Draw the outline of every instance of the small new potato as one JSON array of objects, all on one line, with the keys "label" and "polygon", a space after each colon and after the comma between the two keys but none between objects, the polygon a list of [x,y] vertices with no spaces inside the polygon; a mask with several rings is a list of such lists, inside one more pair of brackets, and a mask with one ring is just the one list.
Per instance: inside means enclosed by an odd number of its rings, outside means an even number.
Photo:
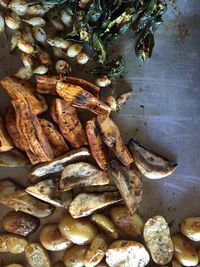
[{"label": "small new potato", "polygon": [[188,217],[190,218],[186,218],[181,224],[180,229],[182,234],[193,241],[199,242],[200,240],[200,217]]},{"label": "small new potato", "polygon": [[42,229],[39,237],[40,241],[44,248],[51,251],[60,251],[65,249],[71,246],[71,241],[70,241],[63,237],[61,233],[57,224],[46,224]]},{"label": "small new potato", "polygon": [[61,219],[59,226],[62,235],[72,242],[72,243],[80,245],[91,244],[97,233],[97,231],[94,225],[87,219],[74,219],[71,215],[67,214]]},{"label": "small new potato", "polygon": [[84,245],[85,246],[80,246],[76,245],[69,249],[68,249],[65,251],[63,259],[65,266],[70,267],[84,267],[84,261],[86,253],[88,249],[88,246]]},{"label": "small new potato", "polygon": [[45,249],[38,243],[32,243],[26,247],[25,252],[26,258],[31,267],[51,267],[49,256]]},{"label": "small new potato", "polygon": [[83,49],[83,46],[80,44],[75,43],[71,45],[70,45],[67,50],[67,56],[71,58],[73,58],[77,56]]},{"label": "small new potato", "polygon": [[180,263],[185,266],[195,266],[198,264],[198,260],[199,261],[197,252],[189,240],[183,236],[179,234],[176,234],[172,236],[172,240],[174,247],[174,256],[176,260]]},{"label": "small new potato", "polygon": [[17,235],[11,234],[0,234],[0,252],[9,252],[13,254],[19,254],[23,252],[28,244],[28,243],[25,238],[21,237]]}]

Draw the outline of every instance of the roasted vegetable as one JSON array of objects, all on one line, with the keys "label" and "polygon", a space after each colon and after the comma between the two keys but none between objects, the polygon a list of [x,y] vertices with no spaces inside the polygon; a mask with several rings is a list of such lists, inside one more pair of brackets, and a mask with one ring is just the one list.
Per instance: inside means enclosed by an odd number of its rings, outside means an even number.
[{"label": "roasted vegetable", "polygon": [[27,157],[22,153],[19,150],[15,149],[10,150],[12,151],[5,152],[1,152],[0,155],[0,166],[3,167],[23,167],[29,164],[31,164],[30,163]]},{"label": "roasted vegetable", "polygon": [[122,201],[120,194],[117,192],[105,192],[107,193],[99,194],[89,194],[83,193],[78,195],[71,203],[69,209],[69,211],[73,218],[78,218],[88,216],[93,213],[93,212],[115,204],[121,203]]},{"label": "roasted vegetable", "polygon": [[137,41],[135,49],[136,51],[136,55],[144,62],[148,61],[146,60],[150,58],[151,58],[153,49],[155,44],[154,41],[154,36],[152,30],[149,29],[144,31]]},{"label": "roasted vegetable", "polygon": [[62,173],[60,181],[60,189],[66,191],[76,188],[79,188],[87,186],[91,186],[104,185],[109,184],[109,178],[106,172],[103,171],[99,169],[88,163],[82,162],[77,163],[71,164],[65,167]]},{"label": "roasted vegetable", "polygon": [[180,229],[182,234],[193,241],[199,242],[200,240],[200,217],[188,217],[190,218],[186,218],[181,224]]},{"label": "roasted vegetable", "polygon": [[110,185],[96,186],[91,186],[85,187],[81,190],[87,193],[99,193],[110,192],[117,191],[117,187],[114,185],[112,185],[108,184]]},{"label": "roasted vegetable", "polygon": [[137,209],[142,200],[142,183],[140,177],[141,176],[139,172],[136,167],[133,164],[129,167],[125,167],[115,160],[110,161],[110,173],[114,179],[115,183],[118,188],[125,203],[131,215],[133,215]]},{"label": "roasted vegetable", "polygon": [[3,120],[1,116],[0,119],[0,152],[6,152],[14,148],[13,147],[13,146],[11,141],[7,133],[3,124]]},{"label": "roasted vegetable", "polygon": [[136,165],[142,174],[148,178],[153,179],[159,179],[167,176],[171,174],[175,171],[177,165],[174,161],[169,161],[165,158],[153,152],[132,138],[129,142],[129,147],[134,160],[135,165]]},{"label": "roasted vegetable", "polygon": [[5,267],[23,267],[23,265],[15,263],[11,263],[13,264],[6,265]]},{"label": "roasted vegetable", "polygon": [[0,252],[9,252],[13,254],[18,254],[23,253],[25,249],[28,244],[27,240],[23,237],[17,236],[19,235],[9,234],[0,234]]},{"label": "roasted vegetable", "polygon": [[105,153],[102,140],[101,139],[95,120],[96,119],[91,119],[93,120],[88,120],[86,124],[86,132],[90,148],[91,152],[92,155],[101,169],[105,170],[107,169],[107,165]]},{"label": "roasted vegetable", "polygon": [[123,107],[121,106],[125,105],[128,99],[132,94],[132,91],[128,91],[130,92],[124,93],[122,94],[117,97],[116,101],[117,107],[117,111],[118,111]]},{"label": "roasted vegetable", "polygon": [[73,267],[80,266],[78,267],[84,266],[84,261],[85,257],[88,247],[89,246],[85,246],[87,245],[81,246],[76,245],[69,249],[68,249],[65,251],[63,259],[65,266],[69,267]]},{"label": "roasted vegetable", "polygon": [[31,267],[49,267],[51,266],[49,256],[45,249],[38,243],[33,243],[29,245],[28,245],[25,250],[25,255],[27,260]]},{"label": "roasted vegetable", "polygon": [[24,213],[20,211],[10,211],[12,212],[8,212],[2,219],[1,224],[4,230],[10,233],[17,234],[25,237],[31,234],[36,231],[40,224],[40,223],[39,219],[35,217],[28,214]]}]

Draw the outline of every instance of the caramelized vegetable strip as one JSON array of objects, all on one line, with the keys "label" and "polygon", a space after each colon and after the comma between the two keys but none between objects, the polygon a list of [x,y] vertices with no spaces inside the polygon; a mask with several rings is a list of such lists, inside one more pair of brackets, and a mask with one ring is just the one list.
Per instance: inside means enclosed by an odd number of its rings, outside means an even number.
[{"label": "caramelized vegetable strip", "polygon": [[39,121],[41,126],[52,148],[53,152],[55,156],[59,156],[63,154],[69,149],[63,137],[56,129],[52,123],[45,119],[41,119],[40,117]]},{"label": "caramelized vegetable strip", "polygon": [[56,99],[55,104],[55,114],[51,117],[56,118],[56,122],[58,123],[60,130],[64,138],[70,143],[73,148],[78,148],[82,146],[87,144],[87,140],[85,132],[82,126],[80,121],[77,116],[75,108],[70,106],[70,105],[63,100],[61,99]]},{"label": "caramelized vegetable strip", "polygon": [[88,120],[86,124],[86,132],[90,148],[92,156],[93,156],[96,161],[98,165],[101,169],[105,170],[107,169],[107,165],[105,153],[104,152],[103,143],[101,139],[100,135],[95,122],[95,119],[91,119],[93,120]]},{"label": "caramelized vegetable strip", "polygon": [[29,106],[27,102],[23,100],[14,100],[12,102],[15,109],[16,115],[16,122],[17,128],[20,133],[22,137],[26,142],[26,152],[32,164],[36,164],[40,162],[52,161],[53,157],[53,153],[51,149],[50,145],[43,131],[38,119],[31,111]]},{"label": "caramelized vegetable strip", "polygon": [[103,116],[98,116],[97,119],[97,123],[99,127],[100,131],[101,135],[102,133],[104,143],[114,152],[116,156],[125,166],[129,166],[133,161],[132,157],[128,150],[124,144],[119,130],[117,126],[112,120],[111,118]]},{"label": "caramelized vegetable strip", "polygon": [[72,106],[81,108],[89,110],[94,113],[100,115],[109,115],[110,111],[110,109],[108,106],[88,92],[79,86],[72,85],[68,83],[64,82],[58,82],[56,86],[56,89],[59,95]]},{"label": "caramelized vegetable strip", "polygon": [[13,76],[9,76],[0,81],[1,84],[13,100],[21,100],[26,99],[26,100],[31,108],[32,112],[36,115],[37,115],[47,110],[47,105],[45,99],[41,96],[34,93],[34,90],[30,84],[26,81],[19,80],[19,79]]},{"label": "caramelized vegetable strip", "polygon": [[11,150],[13,147],[12,143],[4,127],[3,122],[3,120],[0,116],[0,152],[5,152]]}]

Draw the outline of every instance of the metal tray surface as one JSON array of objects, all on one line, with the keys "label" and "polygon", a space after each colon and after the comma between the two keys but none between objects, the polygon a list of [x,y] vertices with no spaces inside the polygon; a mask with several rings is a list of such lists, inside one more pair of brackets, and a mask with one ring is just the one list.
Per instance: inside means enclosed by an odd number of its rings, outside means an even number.
[{"label": "metal tray surface", "polygon": [[[200,215],[200,145],[200,62],[200,5],[199,0],[174,0],[169,2],[169,9],[165,16],[165,21],[156,34],[156,45],[152,57],[146,64],[142,64],[135,56],[133,41],[128,36],[117,46],[117,52],[121,52],[126,57],[127,67],[124,79],[118,82],[115,89],[108,89],[107,94],[113,91],[117,94],[121,91],[126,91],[132,88],[134,94],[128,101],[127,105],[114,117],[120,128],[125,141],[133,137],[162,155],[178,162],[178,167],[175,173],[169,177],[159,180],[143,179],[144,187],[143,202],[139,212],[146,218],[152,215],[164,215],[172,227],[174,232],[183,218],[192,215]],[[11,73],[15,73],[19,66],[16,54],[10,56],[9,46],[4,36],[0,39],[0,78]],[[21,184],[26,184],[26,169],[13,169],[1,168],[0,178],[10,177],[17,180]],[[9,98],[4,91],[0,89],[0,110],[4,111],[9,102]],[[23,262],[23,255],[18,257],[2,254],[0,258],[9,263],[17,257],[19,262]],[[0,218],[8,210],[1,205]],[[51,253],[51,258],[56,260],[58,253]],[[51,220],[55,220],[57,213]],[[84,76],[79,72],[78,76]]]}]

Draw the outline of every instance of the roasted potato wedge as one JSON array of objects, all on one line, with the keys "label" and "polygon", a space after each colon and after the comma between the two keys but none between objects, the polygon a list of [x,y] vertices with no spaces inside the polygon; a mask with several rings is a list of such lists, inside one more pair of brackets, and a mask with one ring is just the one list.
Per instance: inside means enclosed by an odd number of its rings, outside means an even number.
[{"label": "roasted potato wedge", "polygon": [[69,249],[68,249],[65,251],[63,259],[65,266],[70,267],[84,267],[84,261],[86,253],[88,249],[88,246],[84,245],[85,246],[80,246],[76,245]]},{"label": "roasted potato wedge", "polygon": [[124,93],[118,96],[116,100],[117,107],[117,111],[119,111],[122,107],[122,106],[126,104],[127,101],[132,94],[132,91],[130,91],[125,93]]},{"label": "roasted potato wedge", "polygon": [[145,242],[147,246],[150,251],[152,258],[153,259],[155,263],[162,265],[168,264],[172,259],[173,255],[173,244],[171,239],[169,227],[167,223],[163,217],[161,216],[156,216],[151,218],[146,222],[144,226],[144,230],[143,234]]},{"label": "roasted potato wedge", "polygon": [[132,238],[134,238],[142,236],[143,233],[144,223],[140,215],[136,213],[131,216],[128,209],[124,206],[119,206],[117,207],[113,207],[110,211],[110,216],[112,220],[113,223],[123,232]]},{"label": "roasted potato wedge", "polygon": [[134,160],[135,165],[136,165],[142,174],[146,177],[150,179],[158,179],[171,175],[175,170],[177,166],[177,163],[170,161],[163,157],[153,152],[149,149],[142,145],[138,142],[132,138],[129,142],[129,147]]},{"label": "roasted potato wedge", "polygon": [[46,217],[52,214],[54,210],[54,209],[51,205],[44,203],[37,199],[33,197],[9,180],[1,180],[0,183],[0,193],[1,191],[0,198],[0,203],[5,205],[15,210],[18,210],[29,214],[39,218]]},{"label": "roasted potato wedge", "polygon": [[24,100],[13,100],[12,103],[15,109],[16,115],[16,122],[17,128],[20,133],[21,137],[25,139],[26,143],[26,153],[30,160],[33,165],[38,163],[41,162],[51,161],[53,158],[53,153],[49,143],[43,131],[38,119],[32,112],[28,103]]},{"label": "roasted potato wedge", "polygon": [[66,102],[72,106],[84,109],[86,109],[96,114],[100,115],[104,115],[108,116],[110,112],[110,107],[109,107],[97,98],[90,93],[83,89],[82,87],[74,85],[64,82],[58,82],[56,86],[56,90],[57,92]]},{"label": "roasted potato wedge", "polygon": [[36,183],[47,177],[51,175],[56,174],[62,171],[66,165],[77,161],[87,159],[89,156],[90,158],[90,153],[87,148],[79,148],[81,149],[73,150],[72,150],[57,158],[56,158],[50,162],[41,164],[35,167],[31,173],[30,173],[28,178],[31,183]]},{"label": "roasted potato wedge", "polygon": [[103,143],[96,125],[95,119],[90,119],[92,120],[88,120],[86,124],[86,133],[88,140],[90,148],[91,153],[94,158],[101,169],[106,170],[107,168],[107,163],[103,145]]},{"label": "roasted potato wedge", "polygon": [[181,224],[180,229],[182,234],[193,241],[199,242],[200,240],[200,217],[188,217],[190,218],[186,218]]},{"label": "roasted potato wedge", "polygon": [[0,81],[1,84],[13,100],[22,100],[26,99],[31,108],[32,113],[36,115],[37,115],[47,110],[47,105],[45,99],[41,96],[34,93],[34,90],[28,81],[20,80],[17,77],[13,76],[9,76]]},{"label": "roasted potato wedge", "polygon": [[10,150],[13,149],[13,145],[11,140],[6,131],[4,126],[2,117],[0,115],[0,152],[5,152]]},{"label": "roasted potato wedge", "polygon": [[104,257],[108,246],[107,244],[107,240],[105,235],[101,233],[99,234],[98,234],[92,242],[85,256],[84,263],[85,267],[93,267],[97,265],[97,264],[101,262],[101,261]]},{"label": "roasted potato wedge", "polygon": [[25,252],[26,258],[31,267],[51,267],[49,256],[45,249],[38,243],[32,243],[26,247]]},{"label": "roasted potato wedge", "polygon": [[91,93],[96,96],[98,96],[100,89],[98,86],[87,81],[76,77],[66,76],[62,77],[58,76],[40,75],[35,75],[37,83],[37,91],[42,94],[48,94],[57,95],[56,88],[56,86],[57,82],[62,81],[64,81],[71,84],[82,87],[85,90]]},{"label": "roasted potato wedge", "polygon": [[172,240],[174,248],[174,256],[177,261],[184,266],[195,266],[198,264],[199,258],[198,260],[198,255],[196,250],[192,244],[190,240],[179,234],[176,234],[172,236]]},{"label": "roasted potato wedge", "polygon": [[65,153],[69,149],[63,137],[57,130],[52,123],[45,119],[41,119],[40,117],[39,121],[41,126],[52,148],[54,155],[55,156],[59,156]]},{"label": "roasted potato wedge", "polygon": [[131,215],[133,215],[137,209],[142,200],[142,183],[140,177],[141,176],[138,170],[135,166],[136,165],[131,165],[130,167],[126,167],[124,166],[119,162],[115,160],[111,160],[110,165],[109,172],[113,178],[117,187],[120,192],[123,199]]},{"label": "roasted potato wedge", "polygon": [[30,186],[25,189],[26,192],[32,195],[37,198],[49,203],[57,207],[68,208],[72,200],[72,196],[71,192],[64,192],[60,191],[59,186],[59,179],[57,178],[54,178],[50,179],[44,180],[32,186]]},{"label": "roasted potato wedge", "polygon": [[66,191],[77,188],[79,188],[87,186],[91,186],[104,185],[109,184],[109,178],[106,172],[103,171],[88,163],[84,162],[80,162],[78,163],[74,163],[69,165],[65,167],[62,173],[60,181],[60,189]]},{"label": "roasted potato wedge", "polygon": [[118,231],[114,224],[113,223],[109,218],[102,214],[98,213],[94,214],[90,217],[91,221],[98,225],[100,229],[102,229],[104,231],[113,238],[116,239],[118,238]]},{"label": "roasted potato wedge", "polygon": [[128,150],[124,144],[119,130],[117,126],[113,121],[111,118],[104,116],[98,116],[97,119],[97,123],[104,142],[108,148],[109,148],[113,151],[116,156],[125,166],[129,166],[133,161],[131,155]]},{"label": "roasted potato wedge", "polygon": [[87,219],[79,219],[75,220],[71,215],[67,214],[65,215],[64,215],[60,222],[59,227],[60,230],[62,234],[65,238],[69,240],[73,243],[79,245],[91,244],[97,233],[97,231],[94,225]]},{"label": "roasted potato wedge", "polygon": [[61,99],[56,99],[55,102],[55,107],[53,105],[53,109],[54,107],[55,109],[55,114],[51,117],[56,118],[55,122],[57,122],[61,132],[64,138],[70,143],[73,148],[78,148],[82,146],[87,144],[87,140],[85,132],[78,117],[77,118],[76,109],[68,104],[68,103]]},{"label": "roasted potato wedge", "polygon": [[105,192],[107,193],[99,194],[90,194],[82,193],[75,197],[75,198],[71,203],[69,207],[69,211],[73,218],[79,218],[91,215],[93,212],[115,204],[121,203],[122,201],[120,194],[117,192]]},{"label": "roasted potato wedge", "polygon": [[1,224],[3,229],[7,232],[20,235],[25,237],[29,235],[37,230],[40,224],[40,223],[39,219],[35,217],[28,214],[24,213],[20,211],[10,211],[12,212],[8,212],[2,219]]},{"label": "roasted potato wedge", "polygon": [[143,267],[147,265],[149,261],[150,258],[148,253],[143,245],[139,243],[134,241],[129,241],[119,240],[114,242],[113,242],[109,247],[106,253],[106,261],[110,267],[122,267],[126,266]]},{"label": "roasted potato wedge", "polygon": [[5,152],[1,152],[0,155],[0,166],[3,167],[22,167],[27,165],[31,163],[30,162],[26,155],[22,153],[19,150],[15,149],[10,150],[12,151]]},{"label": "roasted potato wedge", "polygon": [[28,244],[28,243],[25,238],[21,237],[17,235],[11,234],[0,234],[0,252],[9,252],[13,254],[18,254],[23,253],[25,249]]},{"label": "roasted potato wedge", "polygon": [[59,226],[56,224],[46,224],[41,230],[39,236],[40,243],[42,244],[45,249],[52,251],[60,251],[65,249],[71,246],[72,242],[63,237],[59,229]]},{"label": "roasted potato wedge", "polygon": [[110,185],[110,184],[109,185],[95,186],[91,186],[85,187],[81,190],[84,192],[87,193],[99,193],[112,192],[117,191],[117,187],[114,185]]}]

